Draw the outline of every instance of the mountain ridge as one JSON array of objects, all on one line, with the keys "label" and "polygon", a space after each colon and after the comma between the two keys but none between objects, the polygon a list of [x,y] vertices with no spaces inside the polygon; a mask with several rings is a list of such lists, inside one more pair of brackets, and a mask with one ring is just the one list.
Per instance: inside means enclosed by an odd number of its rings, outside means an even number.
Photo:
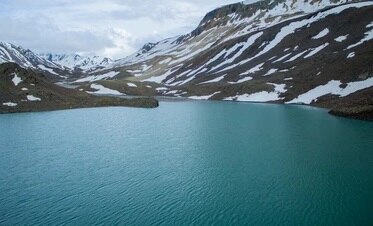
[{"label": "mountain ridge", "polygon": [[[316,7],[315,11],[304,13],[291,11],[292,16],[276,15],[276,19],[270,18],[270,10],[260,13],[248,20],[232,15],[230,20],[226,21],[227,13],[223,17],[223,23],[204,30],[195,35],[190,34],[162,40],[147,51],[140,51],[127,58],[118,61],[102,72],[117,71],[119,77],[110,77],[104,85],[120,88],[122,83],[125,88],[126,82],[139,82],[158,87],[157,95],[203,99],[234,101],[265,102],[293,104],[306,104],[334,109],[334,113],[344,106],[352,106],[356,109],[371,109],[373,104],[364,95],[371,95],[373,71],[373,3],[369,1],[336,1],[331,5]],[[211,19],[205,19],[202,26]],[[132,92],[123,88],[124,92]]]},{"label": "mountain ridge", "polygon": [[77,70],[88,71],[97,68],[104,67],[110,65],[113,61],[112,59],[108,57],[104,57],[95,55],[91,56],[84,56],[77,54],[61,54],[46,53],[38,55],[41,56],[41,57],[50,61],[58,64],[73,70]]},{"label": "mountain ridge", "polygon": [[56,63],[42,57],[30,50],[4,41],[0,41],[0,63],[16,63],[24,68],[28,68],[47,75],[54,80],[58,80],[65,79],[72,74],[70,70]]}]

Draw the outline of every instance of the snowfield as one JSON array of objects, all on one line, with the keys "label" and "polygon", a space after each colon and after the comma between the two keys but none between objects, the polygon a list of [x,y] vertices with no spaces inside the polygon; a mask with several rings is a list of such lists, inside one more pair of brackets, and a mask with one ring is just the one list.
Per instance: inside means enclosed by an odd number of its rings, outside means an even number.
[{"label": "snowfield", "polygon": [[226,75],[225,75],[218,77],[214,79],[200,83],[200,84],[204,84],[218,82],[222,80],[223,80]]},{"label": "snowfield", "polygon": [[93,94],[108,95],[124,95],[124,94],[119,92],[119,91],[107,88],[101,85],[97,84],[92,84],[89,86],[93,89],[97,90],[98,91],[91,92],[87,91],[87,93]]},{"label": "snowfield", "polygon": [[253,79],[253,77],[248,76],[243,78],[242,78],[235,82],[229,82],[227,83],[234,84],[239,84],[244,82],[249,81]]},{"label": "snowfield", "polygon": [[18,76],[19,75],[15,73],[11,74],[15,76],[13,77],[12,81],[15,86],[19,86],[17,85],[20,84],[23,80]]},{"label": "snowfield", "polygon": [[349,35],[344,35],[346,36],[340,36],[336,38],[335,37],[335,41],[340,42],[342,42],[346,40],[348,36]]},{"label": "snowfield", "polygon": [[202,96],[192,96],[188,97],[189,99],[200,100],[207,100],[214,96],[215,95],[221,93],[219,90],[218,92],[216,92],[210,95]]},{"label": "snowfield", "polygon": [[7,102],[2,104],[3,106],[14,107],[18,105],[19,104],[11,102]]},{"label": "snowfield", "polygon": [[99,81],[100,80],[104,80],[110,78],[112,78],[119,74],[121,72],[118,72],[112,71],[107,73],[99,75],[94,75],[90,76],[74,81],[74,83],[91,82]]},{"label": "snowfield", "polygon": [[352,58],[355,56],[355,52],[353,52],[349,53],[349,55],[347,57],[347,59]]},{"label": "snowfield", "polygon": [[330,29],[326,28],[325,29],[320,32],[320,33],[313,37],[311,38],[314,39],[319,39],[326,36],[328,33],[329,35],[329,30]]},{"label": "snowfield", "polygon": [[279,70],[275,68],[271,69],[263,76],[267,76],[275,73]]},{"label": "snowfield", "polygon": [[326,43],[322,45],[313,49],[312,50],[311,52],[307,54],[304,58],[308,58],[316,54],[325,48],[330,44],[328,43]]},{"label": "snowfield", "polygon": [[281,84],[267,83],[274,86],[274,91],[270,92],[264,91],[259,92],[250,94],[245,94],[239,95],[232,97],[228,97],[223,100],[229,101],[233,101],[252,102],[265,102],[281,100],[281,99],[283,99],[278,96],[286,92],[286,84]]},{"label": "snowfield", "polygon": [[303,55],[304,53],[308,51],[309,50],[305,50],[305,51],[299,53],[289,59],[290,60],[285,61],[285,63],[291,62],[297,59]]},{"label": "snowfield", "polygon": [[130,87],[136,88],[138,86],[136,84],[132,83],[127,83],[127,86]]},{"label": "snowfield", "polygon": [[57,73],[53,71],[53,69],[45,67],[44,65],[39,64],[38,67],[39,68],[44,71],[46,71],[52,74],[57,75],[59,75]]},{"label": "snowfield", "polygon": [[356,92],[373,86],[373,78],[370,78],[364,81],[351,82],[346,85],[348,86],[344,88],[340,88],[340,84],[341,86],[343,84],[339,81],[333,80],[328,82],[327,84],[319,86],[305,93],[298,96],[298,97],[291,101],[287,102],[287,104],[310,104],[318,98],[329,94],[336,95],[342,97],[344,97]]},{"label": "snowfield", "polygon": [[350,49],[360,45],[364,43],[365,42],[369,41],[373,39],[373,29],[371,29],[371,30],[365,33],[365,37],[358,42],[354,44],[347,47],[347,49]]},{"label": "snowfield", "polygon": [[262,63],[258,65],[248,70],[248,71],[241,74],[242,75],[254,74],[255,73],[262,70],[262,65],[263,67],[264,63]]},{"label": "snowfield", "polygon": [[32,101],[41,101],[41,98],[36,97],[32,95],[27,95],[27,100]]}]

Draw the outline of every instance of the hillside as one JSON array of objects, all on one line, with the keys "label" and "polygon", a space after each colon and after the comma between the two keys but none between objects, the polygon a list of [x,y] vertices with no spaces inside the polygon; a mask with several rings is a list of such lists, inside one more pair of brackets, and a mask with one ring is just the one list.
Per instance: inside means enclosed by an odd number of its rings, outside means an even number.
[{"label": "hillside", "polygon": [[270,102],[293,104],[308,104],[330,108],[338,108],[346,101],[366,105],[366,101],[359,101],[359,91],[369,95],[373,85],[373,1],[324,1],[262,1],[252,4],[237,3],[219,8],[207,14],[196,29],[189,34],[164,40],[157,43],[149,43],[136,53],[126,58],[116,61],[105,69],[101,69],[74,82],[96,82],[100,80],[111,80],[108,84],[124,84],[130,82],[151,84],[158,87],[155,94],[169,96],[232,101]]},{"label": "hillside", "polygon": [[[0,65],[0,113],[18,112],[41,111],[65,109],[90,107],[113,106],[147,107],[154,107],[158,106],[158,102],[152,98],[137,98],[129,99],[114,97],[94,96],[78,90],[65,88],[51,83],[46,77],[31,70],[28,70],[20,67],[14,63],[4,63]],[[93,89],[92,94],[100,94],[101,87],[99,85],[97,90]],[[106,92],[114,90],[105,89]]]}]

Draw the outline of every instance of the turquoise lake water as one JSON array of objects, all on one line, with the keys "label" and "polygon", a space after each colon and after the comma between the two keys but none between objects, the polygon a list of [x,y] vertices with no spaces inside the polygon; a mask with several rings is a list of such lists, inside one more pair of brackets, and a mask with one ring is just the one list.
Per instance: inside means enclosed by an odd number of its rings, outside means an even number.
[{"label": "turquoise lake water", "polygon": [[83,109],[49,112],[0,115],[0,225],[29,225],[44,224],[90,225],[99,224],[140,225],[373,225],[373,123],[334,117],[321,110],[308,107],[220,102],[188,101],[184,102],[162,102],[158,109],[112,108]]}]

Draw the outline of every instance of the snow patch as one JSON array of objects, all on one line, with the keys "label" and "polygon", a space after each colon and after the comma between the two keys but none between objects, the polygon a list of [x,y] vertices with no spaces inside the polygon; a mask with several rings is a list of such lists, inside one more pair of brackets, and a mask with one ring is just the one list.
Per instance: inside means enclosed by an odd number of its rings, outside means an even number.
[{"label": "snow patch", "polygon": [[272,62],[275,63],[279,62],[285,59],[291,55],[293,53],[289,53],[285,55],[278,59]]},{"label": "snow patch", "polygon": [[15,73],[11,74],[15,76],[13,77],[12,81],[16,87],[17,86],[19,86],[17,85],[23,81],[21,78],[22,77],[17,76],[19,75]]},{"label": "snow patch", "polygon": [[347,49],[350,49],[362,44],[365,42],[369,41],[369,40],[373,39],[373,29],[371,29],[371,30],[365,33],[365,37],[363,39],[356,43],[347,47]]},{"label": "snow patch", "polygon": [[167,58],[159,62],[159,64],[165,64],[169,63],[172,59],[170,56],[169,58]]},{"label": "snow patch", "polygon": [[207,100],[214,96],[215,95],[220,93],[222,91],[217,91],[219,92],[216,92],[210,95],[202,96],[192,96],[188,97],[189,99],[202,100]]},{"label": "snow patch", "polygon": [[313,37],[311,38],[314,39],[319,39],[326,36],[329,32],[329,29],[327,28],[323,30],[320,32],[320,33]]},{"label": "snow patch", "polygon": [[155,89],[157,90],[155,91],[166,91],[170,89],[166,87],[159,87]]},{"label": "snow patch", "polygon": [[263,76],[267,76],[277,72],[279,70],[277,69],[271,69]]},{"label": "snow patch", "polygon": [[137,87],[137,85],[133,83],[127,83],[127,86],[132,87]]},{"label": "snow patch", "polygon": [[27,99],[30,101],[41,101],[41,98],[36,97],[32,95],[27,95]]},{"label": "snow patch", "polygon": [[79,79],[73,82],[76,83],[89,82],[93,82],[110,78],[112,78],[119,74],[121,72],[110,71],[112,72],[104,73],[106,74],[97,75],[93,75],[85,77],[86,78]]},{"label": "snow patch", "polygon": [[355,52],[353,52],[349,53],[349,55],[347,57],[347,59],[352,58],[355,56]]},{"label": "snow patch", "polygon": [[239,95],[232,97],[228,97],[223,100],[225,100],[247,101],[248,102],[266,102],[279,100],[284,98],[280,98],[279,95],[286,92],[287,90],[285,89],[286,85],[287,84],[282,84],[266,83],[274,86],[274,91],[271,92],[263,91],[251,94],[245,94]]},{"label": "snow patch", "polygon": [[97,90],[98,91],[91,92],[87,91],[87,93],[93,94],[108,95],[124,95],[124,94],[119,92],[119,91],[107,88],[101,85],[96,84],[92,84],[89,86],[93,89]]},{"label": "snow patch", "polygon": [[285,61],[285,63],[294,61],[295,60],[300,57],[306,52],[309,50],[307,50],[302,52],[301,52],[297,54],[291,58],[289,60]]},{"label": "snow patch", "polygon": [[169,70],[165,73],[162,75],[158,76],[154,76],[150,78],[144,80],[142,81],[152,82],[159,83],[163,83],[161,82],[167,78],[167,77],[173,73],[173,72],[171,69]]},{"label": "snow patch", "polygon": [[296,104],[301,103],[306,104],[310,104],[318,98],[328,94],[336,95],[342,97],[344,97],[363,89],[369,88],[369,87],[373,86],[373,77],[363,81],[352,82],[348,83],[346,87],[342,88],[339,86],[343,84],[339,81],[333,80],[324,85],[321,85],[313,89],[312,89],[305,93],[300,95],[296,98],[291,101],[285,103],[290,104]]},{"label": "snow patch", "polygon": [[57,73],[53,71],[53,69],[45,67],[45,66],[40,64],[39,66],[38,64],[38,68],[39,68],[44,71],[46,71],[52,74],[57,75],[59,75]]},{"label": "snow patch", "polygon": [[242,75],[253,74],[261,70],[262,70],[262,66],[265,64],[263,63],[260,64],[252,68],[251,69],[244,73],[242,73]]},{"label": "snow patch", "polygon": [[173,91],[169,91],[166,93],[164,94],[170,95],[174,95],[180,92],[183,92],[179,90],[171,90]]},{"label": "snow patch", "polygon": [[11,102],[7,102],[2,104],[4,106],[14,107],[18,105],[19,104]]},{"label": "snow patch", "polygon": [[227,82],[230,84],[237,84],[252,80],[254,78],[249,76],[248,76],[243,78],[242,78],[235,82]]},{"label": "snow patch", "polygon": [[343,35],[345,36],[340,36],[336,38],[335,37],[335,41],[340,42],[342,42],[346,40],[348,36],[349,35]]},{"label": "snow patch", "polygon": [[322,50],[330,44],[328,43],[326,43],[322,45],[313,49],[312,50],[309,54],[308,54],[303,58],[308,58],[316,54]]},{"label": "snow patch", "polygon": [[[228,59],[227,59],[220,64],[216,66],[209,70],[211,71],[216,70],[214,69],[220,68],[224,65],[232,63],[240,56],[242,55],[244,51],[254,44],[257,39],[262,36],[263,32],[259,32],[249,37],[246,42],[237,44],[233,47],[232,46],[233,52],[237,50],[236,49],[240,48],[240,50],[232,57]],[[219,71],[224,71],[227,69],[225,68]],[[227,55],[228,57],[228,54]]]},{"label": "snow patch", "polygon": [[342,97],[344,97],[356,92],[360,90],[368,88],[372,86],[373,86],[373,77],[370,78],[366,79],[368,80],[352,82],[348,83],[346,87],[342,89],[337,92],[335,92],[332,94],[339,95]]},{"label": "snow patch", "polygon": [[222,80],[222,78],[223,80],[226,75],[224,75],[219,77],[218,77],[214,79],[200,83],[198,84],[204,84],[218,82]]}]

